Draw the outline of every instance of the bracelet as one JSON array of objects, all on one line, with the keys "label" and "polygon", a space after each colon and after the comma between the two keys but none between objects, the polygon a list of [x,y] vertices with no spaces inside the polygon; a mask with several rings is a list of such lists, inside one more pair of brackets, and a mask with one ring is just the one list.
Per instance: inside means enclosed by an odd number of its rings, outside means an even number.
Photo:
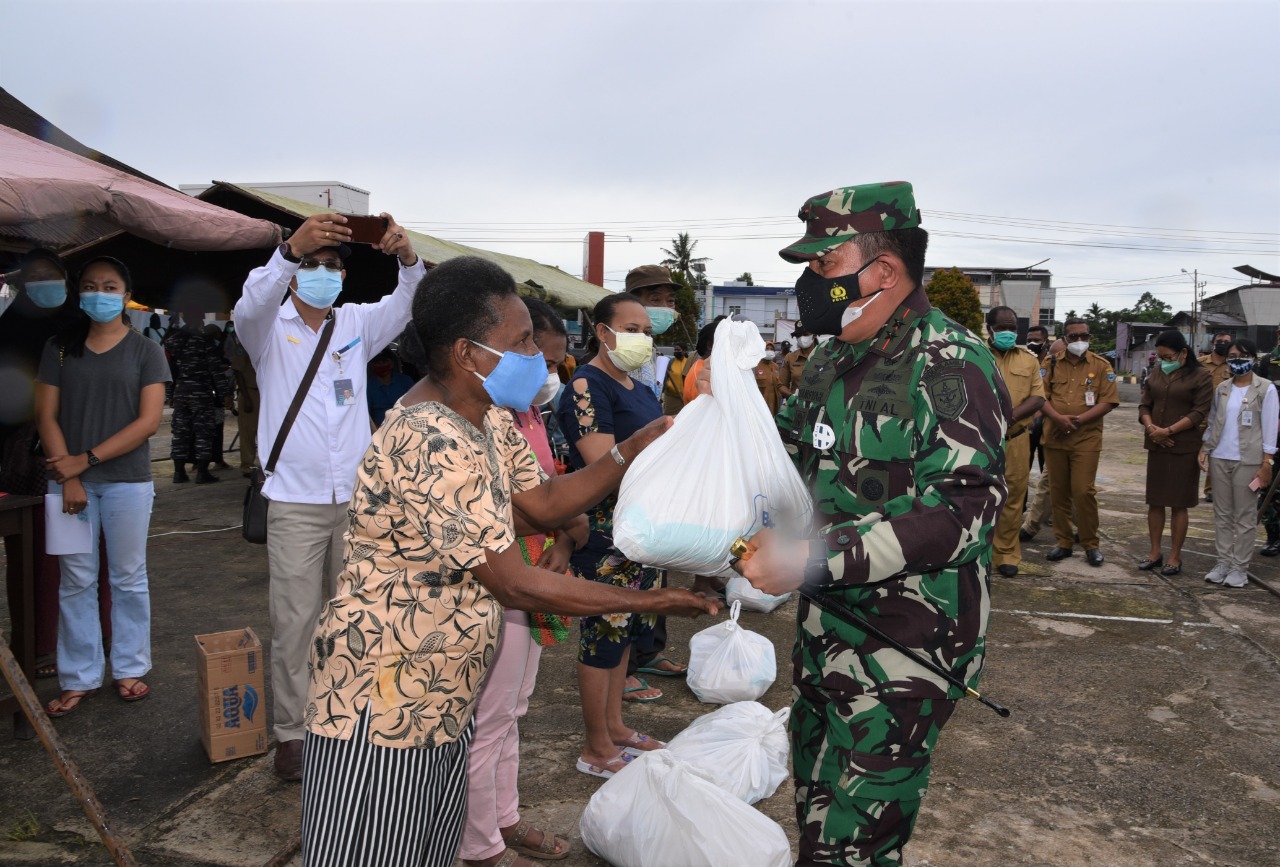
[{"label": "bracelet", "polygon": [[626,465],[626,460],[622,455],[616,443],[610,450],[610,454],[613,458],[619,467]]}]

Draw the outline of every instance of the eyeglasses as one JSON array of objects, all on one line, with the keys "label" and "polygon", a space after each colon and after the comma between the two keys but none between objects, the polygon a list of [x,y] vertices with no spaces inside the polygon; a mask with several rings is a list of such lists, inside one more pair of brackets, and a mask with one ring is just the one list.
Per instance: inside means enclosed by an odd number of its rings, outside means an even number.
[{"label": "eyeglasses", "polygon": [[328,258],[321,260],[313,258],[304,258],[300,260],[299,270],[314,270],[319,267],[323,266],[326,270],[337,272],[342,270],[343,266],[342,260]]},{"label": "eyeglasses", "polygon": [[1067,343],[1080,342],[1088,341],[1090,337],[1089,333],[1078,333],[1069,335],[1064,338]]}]

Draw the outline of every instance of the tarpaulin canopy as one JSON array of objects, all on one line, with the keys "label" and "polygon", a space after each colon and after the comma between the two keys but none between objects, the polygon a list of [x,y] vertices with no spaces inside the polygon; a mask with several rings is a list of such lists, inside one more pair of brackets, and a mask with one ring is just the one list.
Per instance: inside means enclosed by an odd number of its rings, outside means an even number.
[{"label": "tarpaulin canopy", "polygon": [[0,126],[0,227],[42,226],[47,231],[34,233],[38,237],[59,224],[73,225],[89,216],[106,221],[111,227],[163,245],[189,251],[217,251],[267,248],[281,242],[281,228],[268,221],[250,218],[85,158],[10,128]]}]

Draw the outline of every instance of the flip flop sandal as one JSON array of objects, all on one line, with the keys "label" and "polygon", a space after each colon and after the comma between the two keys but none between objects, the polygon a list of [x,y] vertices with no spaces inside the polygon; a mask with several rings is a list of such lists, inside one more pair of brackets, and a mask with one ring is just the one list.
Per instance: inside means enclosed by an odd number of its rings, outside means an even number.
[{"label": "flip flop sandal", "polygon": [[617,756],[600,765],[591,764],[581,757],[576,761],[576,769],[582,773],[606,779],[611,778],[625,767],[634,757],[624,752],[620,752]]},{"label": "flip flop sandal", "polygon": [[633,696],[630,694],[647,690],[651,688],[645,679],[641,677],[636,677],[640,685],[633,687],[624,687],[622,698],[624,702],[645,703],[656,701],[662,697],[662,692],[658,689],[658,695],[645,697]]},{"label": "flip flop sandal", "polygon": [[[96,693],[96,690],[80,691],[72,690],[57,699],[57,708],[53,708],[54,702],[50,702],[44,709],[46,714],[52,718],[62,717],[68,715],[76,710],[84,699]],[[69,701],[73,703],[69,705],[65,703]]]},{"label": "flip flop sandal", "polygon": [[542,830],[542,843],[538,846],[526,845],[525,841],[531,831],[540,830],[530,823],[521,820],[512,834],[504,839],[506,845],[521,855],[539,860],[560,860],[566,858],[570,853],[570,842]]},{"label": "flip flop sandal", "polygon": [[[687,667],[675,662],[664,656],[658,656],[651,660],[649,664],[642,666],[636,670],[640,673],[663,677],[684,677],[687,673]],[[659,668],[659,664],[665,662],[675,667],[674,670]]]},{"label": "flip flop sandal", "polygon": [[127,702],[134,702],[143,700],[149,697],[150,690],[147,684],[140,679],[132,679],[133,683],[127,686],[121,681],[116,681],[114,685],[120,699]]},{"label": "flip flop sandal", "polygon": [[636,757],[653,750],[642,745],[647,744],[656,744],[658,749],[666,748],[667,744],[644,734],[633,732],[631,736],[620,741],[613,741],[614,745],[623,748],[623,753]]},{"label": "flip flop sandal", "polygon": [[45,662],[37,665],[35,673],[37,679],[49,679],[57,676],[57,667],[56,662]]}]

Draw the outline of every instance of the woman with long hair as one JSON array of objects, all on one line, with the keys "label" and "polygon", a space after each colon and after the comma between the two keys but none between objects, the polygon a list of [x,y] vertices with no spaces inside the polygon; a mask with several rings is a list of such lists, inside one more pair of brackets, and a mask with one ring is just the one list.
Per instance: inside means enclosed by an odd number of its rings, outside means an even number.
[{"label": "woman with long hair", "polygon": [[[120,699],[131,702],[147,698],[150,690],[142,678],[151,670],[150,603],[146,564],[146,541],[154,493],[148,441],[160,424],[165,388],[171,376],[161,347],[131,328],[123,313],[133,290],[126,265],[110,257],[97,257],[84,264],[75,285],[83,315],[46,344],[39,369],[36,397],[38,423],[49,474],[61,488],[64,513],[86,516],[92,538],[105,537],[112,602],[111,676]],[[61,555],[57,665],[62,694],[45,708],[50,717],[74,712],[82,699],[103,685],[105,658],[98,612],[99,551],[95,542],[87,553]]]}]

